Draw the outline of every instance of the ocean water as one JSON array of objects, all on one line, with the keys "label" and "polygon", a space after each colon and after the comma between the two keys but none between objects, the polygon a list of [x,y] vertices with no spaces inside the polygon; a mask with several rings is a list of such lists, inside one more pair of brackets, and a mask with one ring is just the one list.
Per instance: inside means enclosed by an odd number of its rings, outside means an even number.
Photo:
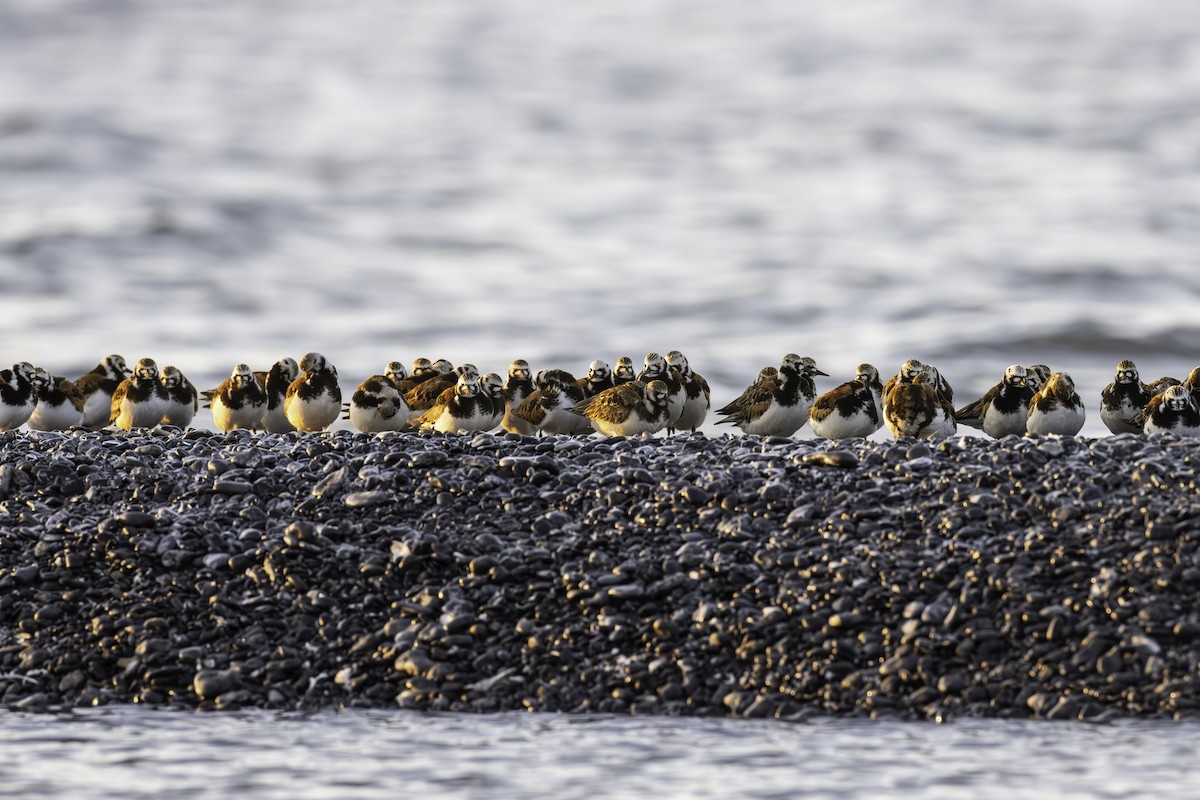
[{"label": "ocean water", "polygon": [[[985,391],[1010,363],[1044,362],[1073,375],[1090,409],[1085,435],[1102,435],[1097,398],[1120,358],[1135,358],[1146,377],[1182,376],[1200,361],[1200,4],[1187,0],[893,0],[606,0],[602,2],[321,0],[6,0],[0,4],[0,364],[25,359],[73,377],[112,351],[178,365],[200,388],[215,386],[239,361],[263,368],[281,356],[323,351],[350,388],[391,360],[439,356],[501,372],[514,357],[582,372],[590,360],[682,349],[723,404],[788,351],[815,357],[830,389],[867,360],[889,375],[909,356],[936,364],[966,401]],[[0,714],[3,794],[16,797],[353,797],[403,793],[455,797],[667,796],[840,797],[1194,797],[1198,732],[1193,724],[1094,725],[961,721],[945,726],[834,720],[804,725],[698,720],[376,714],[196,716],[130,708],[52,716]]]},{"label": "ocean water", "polygon": [[592,3],[491,0],[210,3],[190,0],[6,0],[0,17],[0,361],[29,360],[73,377],[111,351],[176,364],[202,388],[214,386],[241,360],[263,369],[279,357],[320,350],[336,364],[348,389],[395,358],[444,357],[501,372],[513,358],[583,372],[590,360],[681,349],[724,403],[788,351],[815,357],[831,389],[867,360],[889,375],[909,356],[936,364],[968,401],[996,382],[1009,362],[1043,362],[1073,375],[1092,412],[1084,434],[1101,435],[1097,398],[1120,358],[1134,358],[1147,377],[1184,376],[1200,359],[1195,309],[1200,286],[1200,5],[1186,0],[966,0],[930,7],[920,0],[763,0],[608,0]]},{"label": "ocean water", "polygon": [[1199,771],[1200,729],[1194,723],[1126,722],[1109,725],[970,720],[945,725],[857,720],[823,720],[802,724],[761,721],[512,714],[486,716],[372,712],[332,712],[303,716],[240,711],[213,715],[132,708],[104,708],[48,717],[13,714],[0,718],[0,739],[6,755],[0,773],[6,797],[107,799],[238,797],[347,800],[403,796],[449,798],[656,798],[690,800],[740,798],[836,798],[842,800],[907,798],[988,800],[1156,797],[1160,800],[1193,800]]}]

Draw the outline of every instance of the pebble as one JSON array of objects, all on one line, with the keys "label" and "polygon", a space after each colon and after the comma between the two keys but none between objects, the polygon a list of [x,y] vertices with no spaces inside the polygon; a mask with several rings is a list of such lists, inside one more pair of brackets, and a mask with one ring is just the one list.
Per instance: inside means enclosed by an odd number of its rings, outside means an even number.
[{"label": "pebble", "polygon": [[0,436],[0,608],[15,644],[0,648],[0,704],[35,712],[119,701],[219,710],[253,707],[300,710],[349,706],[483,712],[529,710],[803,719],[816,713],[937,720],[973,716],[1108,720],[1116,716],[1188,717],[1200,714],[1200,539],[1194,536],[1195,444],[1170,437],[954,439],[939,443],[826,441],[692,434],[646,439],[437,435],[186,433],[27,435],[19,431]]}]

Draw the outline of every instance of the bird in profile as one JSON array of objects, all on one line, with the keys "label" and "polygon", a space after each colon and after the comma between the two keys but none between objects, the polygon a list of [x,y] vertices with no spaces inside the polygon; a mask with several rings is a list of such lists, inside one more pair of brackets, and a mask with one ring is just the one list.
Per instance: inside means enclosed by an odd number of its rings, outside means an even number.
[{"label": "bird in profile", "polygon": [[112,393],[109,422],[117,428],[128,431],[134,428],[153,428],[159,424],[166,408],[166,393],[159,379],[159,370],[155,361],[149,358],[140,358],[136,364],[130,377],[123,380]]},{"label": "bird in profile", "polygon": [[219,429],[226,432],[236,429],[254,430],[262,426],[267,400],[266,393],[251,369],[247,364],[241,363],[234,367],[229,377],[211,392],[209,404],[215,426]]},{"label": "bird in profile", "polygon": [[112,396],[117,387],[131,372],[124,358],[118,354],[110,354],[100,361],[96,367],[78,378],[73,382],[84,397],[84,407],[82,425],[86,427],[97,428],[107,425],[110,417]]},{"label": "bird in profile", "polygon": [[1163,433],[1172,433],[1183,436],[1194,437],[1200,435],[1200,407],[1191,391],[1181,383],[1169,386],[1160,393],[1151,398],[1144,410],[1144,430],[1146,434]]},{"label": "bird in profile", "polygon": [[809,415],[811,428],[818,437],[830,439],[869,437],[883,426],[881,403],[882,386],[877,368],[865,362],[857,367],[855,378],[819,396],[810,408]]},{"label": "bird in profile", "polygon": [[655,433],[666,427],[669,414],[669,393],[666,384],[660,380],[653,380],[647,383],[636,380],[611,387],[574,405],[570,411],[587,419],[596,431],[606,436],[632,436]]},{"label": "bird in profile", "polygon": [[194,386],[178,368],[172,365],[165,365],[160,377],[164,395],[163,406],[163,415],[160,422],[165,425],[172,425],[182,428],[187,427],[192,421],[199,407],[198,393]]},{"label": "bird in profile", "polygon": [[1029,404],[1034,394],[1026,384],[1027,368],[1019,364],[1013,364],[1006,368],[1003,378],[980,398],[954,412],[954,418],[957,423],[981,429],[992,438],[999,438],[1008,435],[1023,435],[1026,431]]},{"label": "bird in profile", "polygon": [[378,374],[369,377],[358,386],[347,405],[345,416],[358,431],[368,433],[404,430],[408,423],[408,409],[402,396],[396,387],[395,382],[384,374]]},{"label": "bird in profile", "polygon": [[1074,382],[1067,373],[1059,371],[1051,374],[1031,400],[1029,407],[1026,432],[1034,434],[1054,434],[1066,436],[1076,436],[1083,426],[1086,416],[1084,403],[1076,391]]},{"label": "bird in profile", "polygon": [[299,364],[301,373],[289,386],[285,396],[285,413],[288,420],[298,432],[320,431],[326,429],[338,419],[342,406],[342,396],[335,367],[320,353],[311,352],[304,355]]},{"label": "bird in profile", "polygon": [[677,350],[672,350],[666,354],[667,366],[678,374],[683,388],[683,408],[679,416],[668,428],[668,435],[678,430],[695,431],[704,421],[711,406],[711,393],[709,385],[705,378],[693,370],[684,354]]},{"label": "bird in profile", "polygon": [[265,373],[255,372],[255,376],[262,386],[266,399],[266,404],[262,413],[261,428],[268,433],[285,433],[296,430],[287,417],[285,409],[286,394],[289,387],[299,376],[300,370],[296,360],[290,357],[281,357]]},{"label": "bird in profile", "polygon": [[898,439],[906,436],[930,440],[948,438],[957,431],[952,403],[939,391],[938,371],[927,365],[922,365],[921,370],[914,376],[897,380],[892,384],[884,403],[884,421],[889,431]]},{"label": "bird in profile", "polygon": [[1146,385],[1142,383],[1135,363],[1131,360],[1125,359],[1117,364],[1114,380],[1101,391],[1100,418],[1112,433],[1141,432],[1142,428],[1131,421],[1138,413],[1144,410],[1152,397]]},{"label": "bird in profile", "polygon": [[572,435],[592,432],[592,427],[587,420],[570,411],[571,407],[585,399],[576,379],[567,371],[559,369],[549,369],[540,371],[535,379],[535,390],[511,413],[516,417],[530,423],[543,434],[565,434]]},{"label": "bird in profile", "polygon": [[813,358],[786,354],[774,374],[760,371],[758,378],[736,399],[715,413],[722,417],[716,424],[733,424],[748,434],[785,437],[793,435],[808,421],[809,410],[817,395],[812,376],[828,374],[818,369]]}]

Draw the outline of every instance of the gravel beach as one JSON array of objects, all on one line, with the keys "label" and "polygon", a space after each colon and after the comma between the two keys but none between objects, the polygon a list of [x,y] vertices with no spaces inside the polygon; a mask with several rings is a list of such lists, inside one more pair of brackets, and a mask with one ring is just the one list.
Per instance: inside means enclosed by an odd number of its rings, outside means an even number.
[{"label": "gravel beach", "polygon": [[485,712],[511,710],[802,718],[823,713],[929,719],[982,716],[1094,719],[1133,716],[1195,717],[1200,646],[1200,514],[1196,442],[1167,436],[956,438],[941,443],[795,440],[696,434],[647,439],[337,433],[270,435],[163,429],[129,435],[87,431],[0,434],[0,704],[33,710],[127,702],[211,709],[379,707]]}]

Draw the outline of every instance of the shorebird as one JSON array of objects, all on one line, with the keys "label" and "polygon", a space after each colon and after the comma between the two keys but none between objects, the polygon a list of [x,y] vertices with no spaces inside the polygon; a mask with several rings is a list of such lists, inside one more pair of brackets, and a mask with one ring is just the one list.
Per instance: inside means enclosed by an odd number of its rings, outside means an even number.
[{"label": "shorebird", "polygon": [[300,366],[301,374],[289,386],[285,396],[285,413],[288,420],[297,431],[306,432],[325,430],[337,420],[342,409],[341,394],[336,368],[320,353],[310,352],[301,359]]},{"label": "shorebird", "polygon": [[133,428],[153,428],[161,422],[166,406],[166,393],[159,379],[159,370],[154,360],[149,358],[141,358],[136,364],[130,377],[122,381],[113,392],[110,408],[109,422],[118,428],[129,431]]},{"label": "shorebird", "polygon": [[267,404],[267,397],[263,388],[249,366],[243,363],[235,365],[230,376],[211,392],[209,404],[215,426],[225,432],[236,429],[257,429],[262,425]]},{"label": "shorebird", "polygon": [[630,436],[654,433],[666,427],[669,414],[669,392],[666,384],[660,380],[653,380],[648,383],[634,381],[609,388],[572,406],[571,412],[585,417],[596,431],[607,436]]},{"label": "shorebird", "polygon": [[74,383],[84,398],[82,426],[97,428],[108,424],[111,412],[111,402],[113,393],[117,387],[131,372],[122,356],[118,354],[110,354],[91,370],[78,378]]},{"label": "shorebird", "polygon": [[1078,434],[1085,421],[1086,413],[1083,401],[1076,392],[1074,383],[1068,374],[1060,371],[1052,373],[1030,401],[1027,424],[1027,432],[1035,434],[1053,434],[1072,436]]},{"label": "shorebird", "polygon": [[1136,365],[1132,360],[1122,360],[1117,365],[1114,380],[1101,391],[1100,418],[1112,433],[1141,432],[1142,428],[1130,420],[1144,410],[1152,397],[1146,385],[1141,382]]},{"label": "shorebird", "polygon": [[873,365],[864,363],[858,366],[855,378],[819,396],[809,410],[810,424],[814,433],[821,438],[832,439],[867,437],[882,427],[881,396],[882,385],[880,381],[878,371]]},{"label": "shorebird", "polygon": [[986,392],[982,397],[958,410],[953,414],[956,422],[980,429],[994,438],[1000,438],[1006,435],[1023,435],[1026,431],[1029,404],[1034,394],[1026,384],[1027,369],[1019,363],[1007,367],[1001,381]]},{"label": "shorebird", "polygon": [[716,424],[734,424],[748,434],[788,437],[792,435],[807,422],[810,408],[817,397],[812,375],[828,375],[817,368],[812,358],[789,354],[784,357],[775,373],[771,374],[764,370],[760,372],[758,378],[739,397],[715,413],[723,418]]},{"label": "shorebird", "polygon": [[199,407],[197,390],[178,368],[172,365],[165,365],[162,370],[160,380],[163,390],[163,415],[160,422],[165,425],[172,425],[183,428],[191,423]]}]

